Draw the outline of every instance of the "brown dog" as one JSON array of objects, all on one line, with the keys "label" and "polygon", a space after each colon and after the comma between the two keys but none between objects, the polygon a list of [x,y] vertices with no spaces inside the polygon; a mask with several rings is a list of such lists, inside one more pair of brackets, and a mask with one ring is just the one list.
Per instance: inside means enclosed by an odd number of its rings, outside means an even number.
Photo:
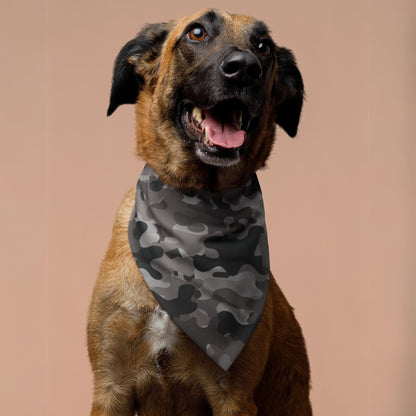
[{"label": "brown dog", "polygon": [[[217,10],[204,10],[188,17],[167,23],[148,25],[120,51],[115,64],[109,115],[122,103],[136,104],[137,126],[137,152],[158,175],[163,182],[183,192],[193,189],[207,189],[214,192],[244,185],[256,170],[264,166],[273,144],[276,122],[292,137],[296,135],[303,101],[303,83],[291,51],[274,45],[264,24],[250,17],[230,14]],[[95,390],[91,415],[99,416],[167,416],[174,415],[255,416],[306,416],[312,414],[309,399],[309,366],[302,334],[291,307],[271,277],[264,310],[253,334],[236,360],[227,371],[223,370],[173,324],[161,309],[145,283],[133,257],[129,244],[127,228],[135,201],[135,190],[131,190],[123,201],[114,225],[112,238],[95,287],[89,314],[88,329],[88,349],[94,375]],[[219,137],[205,135],[200,122],[205,116],[229,132]]]}]

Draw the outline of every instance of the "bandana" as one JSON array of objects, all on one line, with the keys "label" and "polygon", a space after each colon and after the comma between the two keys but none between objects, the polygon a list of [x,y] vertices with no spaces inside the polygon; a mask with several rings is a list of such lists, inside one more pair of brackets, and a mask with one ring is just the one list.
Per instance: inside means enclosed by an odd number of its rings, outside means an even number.
[{"label": "bandana", "polygon": [[202,190],[181,193],[161,181],[153,170],[146,165],[138,181],[136,191],[136,202],[130,219],[128,231],[130,246],[137,265],[147,285],[162,309],[166,311],[175,324],[224,370],[228,370],[254,331],[264,308],[269,282],[269,255],[263,201],[259,183],[255,173],[244,186],[217,192]]}]

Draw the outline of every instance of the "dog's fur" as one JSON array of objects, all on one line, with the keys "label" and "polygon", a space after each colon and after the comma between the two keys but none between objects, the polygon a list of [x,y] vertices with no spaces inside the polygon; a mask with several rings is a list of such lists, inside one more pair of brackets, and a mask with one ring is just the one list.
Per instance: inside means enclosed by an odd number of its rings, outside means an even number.
[{"label": "dog's fur", "polygon": [[[115,64],[109,115],[121,104],[136,103],[137,152],[158,174],[163,181],[182,191],[193,188],[218,190],[243,185],[254,171],[264,166],[273,144],[276,122],[292,137],[296,135],[303,99],[303,83],[291,51],[274,45],[264,24],[250,17],[229,14],[219,10],[204,10],[193,15],[167,23],[148,25],[120,51]],[[289,304],[272,277],[264,311],[255,331],[243,350],[228,371],[224,371],[179,330],[161,310],[144,282],[130,250],[127,229],[135,198],[135,190],[131,190],[124,199],[117,215],[109,248],[102,264],[90,307],[88,325],[88,349],[94,375],[95,390],[91,415],[96,416],[157,416],[189,415],[240,416],[307,416],[312,414],[309,399],[309,367],[303,336]],[[230,105],[241,105],[250,121],[245,124],[247,138],[238,150],[220,149],[198,153],[199,142],[188,133],[183,116],[190,101],[205,110],[225,100]],[[241,50],[252,63],[257,75],[249,74],[249,80],[225,79],[219,67],[227,53]],[[204,27],[206,38],[195,41],[189,34],[196,27]]]}]

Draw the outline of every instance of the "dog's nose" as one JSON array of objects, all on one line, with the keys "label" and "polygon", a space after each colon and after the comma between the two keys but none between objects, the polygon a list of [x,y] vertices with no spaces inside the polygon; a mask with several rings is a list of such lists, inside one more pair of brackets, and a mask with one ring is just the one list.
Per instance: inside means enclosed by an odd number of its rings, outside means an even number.
[{"label": "dog's nose", "polygon": [[235,50],[229,53],[223,60],[220,66],[220,70],[225,78],[239,82],[247,83],[252,82],[260,78],[262,74],[262,68],[256,56],[250,51]]}]

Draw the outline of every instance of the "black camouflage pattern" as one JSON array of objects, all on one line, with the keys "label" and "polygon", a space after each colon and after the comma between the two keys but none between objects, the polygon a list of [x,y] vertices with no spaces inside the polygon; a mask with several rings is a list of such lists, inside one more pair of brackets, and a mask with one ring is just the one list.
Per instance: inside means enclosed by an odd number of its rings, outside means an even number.
[{"label": "black camouflage pattern", "polygon": [[269,255],[263,201],[259,184],[255,173],[245,186],[216,193],[200,190],[182,194],[160,181],[156,173],[146,165],[137,183],[136,202],[130,221],[128,233],[132,253],[146,283],[160,305],[180,328],[224,370],[228,369],[241,351],[253,332],[264,308],[269,282]]}]

